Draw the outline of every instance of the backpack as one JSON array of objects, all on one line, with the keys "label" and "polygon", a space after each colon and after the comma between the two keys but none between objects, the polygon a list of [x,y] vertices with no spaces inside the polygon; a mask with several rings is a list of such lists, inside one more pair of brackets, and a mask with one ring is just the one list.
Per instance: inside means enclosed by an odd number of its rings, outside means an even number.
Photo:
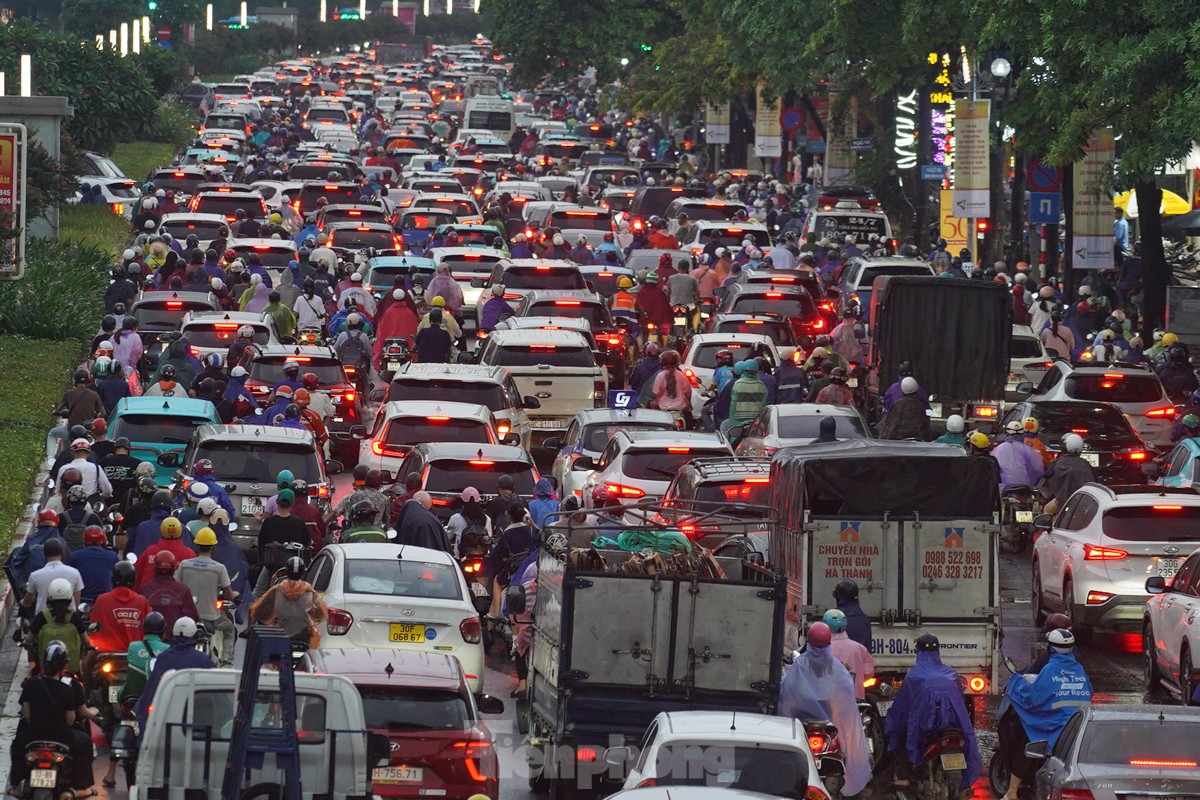
[{"label": "backpack", "polygon": [[485,555],[488,550],[488,536],[486,528],[478,522],[470,522],[460,535],[458,551],[463,555]]},{"label": "backpack", "polygon": [[61,534],[70,550],[74,551],[83,547],[83,532],[86,527],[90,513],[85,509],[81,509],[80,520],[76,522],[73,518],[74,509],[69,509],[63,514],[66,524],[63,528]]},{"label": "backpack", "polygon": [[56,622],[53,615],[48,609],[42,612],[46,624],[38,632],[38,652],[40,660],[50,642],[57,640],[62,642],[66,647],[69,654],[68,671],[78,674],[80,667],[80,658],[82,643],[80,633],[68,616],[67,620],[62,623]]},{"label": "backpack", "polygon": [[347,338],[343,341],[338,350],[338,356],[344,365],[361,366],[367,363],[370,357],[370,350],[361,331],[347,333]]}]

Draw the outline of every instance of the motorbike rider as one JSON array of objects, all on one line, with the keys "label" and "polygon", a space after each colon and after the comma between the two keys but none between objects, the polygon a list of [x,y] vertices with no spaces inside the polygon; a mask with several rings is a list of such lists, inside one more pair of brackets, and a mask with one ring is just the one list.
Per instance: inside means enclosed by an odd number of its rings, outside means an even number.
[{"label": "motorbike rider", "polygon": [[1013,713],[1003,715],[1000,721],[1001,755],[1007,757],[1010,770],[1010,784],[1003,800],[1017,800],[1021,785],[1032,780],[1040,765],[1039,761],[1024,756],[1025,745],[1032,741],[1045,741],[1049,749],[1053,749],[1058,737],[1077,708],[1090,704],[1092,700],[1092,684],[1075,655],[1075,638],[1070,630],[1058,629],[1048,633],[1049,659],[1036,678],[1017,673],[1010,677],[1005,692]]},{"label": "motorbike rider", "polygon": [[232,521],[236,521],[237,513],[233,503],[224,487],[216,478],[214,465],[208,458],[200,458],[193,464],[193,481],[205,484],[208,488],[208,495],[217,501],[220,507],[224,509]]},{"label": "motorbike rider", "polygon": [[1090,464],[1081,457],[1084,446],[1082,437],[1074,433],[1066,433],[1061,440],[1062,452],[1044,473],[1037,487],[1043,496],[1049,498],[1043,507],[1046,514],[1056,515],[1071,495],[1085,483],[1095,481],[1094,472]]},{"label": "motorbike rider", "polygon": [[679,368],[680,358],[678,352],[670,349],[662,354],[661,361],[662,367],[654,377],[651,387],[651,407],[681,415],[687,428],[691,428],[693,424],[691,409],[692,386]]},{"label": "motorbike rider", "polygon": [[871,771],[865,737],[857,706],[852,675],[834,656],[831,649],[832,635],[829,627],[823,622],[816,622],[808,629],[805,650],[798,654],[784,676],[780,685],[779,716],[801,720],[828,720],[836,727],[845,761],[844,784],[840,793],[844,797],[852,797],[859,794],[867,784]]},{"label": "motorbike rider", "polygon": [[1023,486],[1034,487],[1041,478],[1044,471],[1041,458],[1035,450],[1024,443],[1025,429],[1020,420],[1012,420],[1005,425],[1006,439],[991,450],[1000,467],[1000,489],[1001,493],[1012,487]]},{"label": "motorbike rider", "polygon": [[836,608],[845,615],[847,623],[846,632],[850,639],[871,650],[872,628],[870,619],[862,609],[859,600],[859,589],[855,581],[848,579],[843,579],[834,587],[833,592]]},{"label": "motorbike rider", "polygon": [[149,676],[153,660],[170,646],[164,639],[166,628],[165,619],[161,613],[151,610],[142,620],[140,640],[129,643],[127,654],[127,665],[126,682],[118,698],[121,702],[128,698],[136,698],[141,695]]},{"label": "motorbike rider", "polygon": [[730,410],[728,419],[722,425],[723,430],[733,427],[749,425],[767,404],[767,387],[759,377],[758,363],[752,357],[737,363],[734,368],[736,379],[731,385]]},{"label": "motorbike rider", "polygon": [[118,561],[111,569],[112,590],[101,595],[95,600],[88,620],[95,628],[88,636],[93,649],[86,655],[83,675],[90,675],[95,653],[125,653],[132,643],[141,637],[143,621],[151,610],[146,598],[134,591],[135,572],[133,564],[126,561]]},{"label": "motorbike rider", "polygon": [[896,787],[903,788],[909,785],[913,769],[923,762],[922,754],[930,737],[943,730],[958,730],[966,740],[964,751],[967,766],[962,775],[961,788],[967,792],[981,772],[981,768],[972,721],[965,705],[962,686],[957,672],[941,662],[938,637],[926,632],[918,637],[916,643],[916,664],[906,675],[885,718],[885,731],[889,756],[896,753],[893,765]]},{"label": "motorbike rider", "polygon": [[117,553],[108,547],[108,538],[101,526],[91,525],[83,529],[82,539],[83,547],[72,550],[65,563],[79,571],[83,582],[81,600],[91,603],[104,593],[112,591],[111,572],[118,559]]},{"label": "motorbike rider", "polygon": [[139,725],[139,729],[144,731],[149,711],[154,703],[154,696],[163,676],[168,672],[180,669],[210,669],[216,667],[209,656],[197,648],[197,639],[198,627],[193,616],[180,616],[171,627],[172,635],[169,647],[153,660],[153,667],[139,698],[135,711]]},{"label": "motorbike rider", "polygon": [[285,565],[285,578],[277,584],[270,587],[251,607],[251,617],[255,622],[280,626],[291,640],[307,644],[312,649],[320,646],[319,624],[327,618],[328,611],[323,601],[310,584],[303,579],[305,564],[301,557],[295,556],[288,559]]},{"label": "motorbike rider", "polygon": [[1053,459],[1053,455],[1047,449],[1044,443],[1038,435],[1040,424],[1036,418],[1030,416],[1021,420],[1021,424],[1024,431],[1024,443],[1029,447],[1035,450],[1038,454],[1043,466],[1043,471],[1049,466]]},{"label": "motorbike rider", "polygon": [[379,515],[378,508],[369,501],[364,499],[357,502],[351,506],[348,516],[351,524],[343,531],[339,540],[341,544],[358,543],[385,543],[387,539],[386,533],[378,523]]},{"label": "motorbike rider", "polygon": [[220,667],[232,666],[236,632],[233,620],[222,611],[220,602],[233,603],[238,599],[238,593],[232,589],[230,576],[225,566],[213,558],[213,553],[218,541],[215,531],[207,526],[200,529],[195,536],[194,543],[198,553],[195,558],[183,560],[179,565],[178,579],[191,593],[199,613],[198,620],[213,632],[220,635],[219,657]]},{"label": "motorbike rider", "polygon": [[924,400],[916,379],[909,375],[898,380],[900,396],[891,401],[888,411],[879,425],[878,434],[879,438],[892,440],[913,439],[921,441],[929,441],[933,438],[928,417],[926,413],[927,405]]},{"label": "motorbike rider", "polygon": [[1188,357],[1188,353],[1181,344],[1175,343],[1165,350],[1166,362],[1160,366],[1156,370],[1166,392],[1173,402],[1178,403],[1183,402],[1194,392],[1200,388],[1200,382],[1197,378]]},{"label": "motorbike rider", "polygon": [[[372,470],[365,464],[357,464],[352,472],[353,484],[353,491],[340,502],[337,507],[331,510],[326,518],[327,522],[332,521],[339,517],[350,519],[352,510],[362,502],[368,503],[374,511],[373,521],[381,526],[387,522],[392,507],[392,501],[377,487],[368,487],[368,479],[372,477]],[[419,480],[415,489],[420,488]],[[382,482],[380,474],[380,486]]]},{"label": "motorbike rider", "polygon": [[946,432],[940,436],[934,439],[934,443],[951,445],[957,447],[962,447],[966,444],[965,423],[963,417],[957,414],[952,414],[946,420]]},{"label": "motorbike rider", "polygon": [[198,619],[198,613],[192,592],[175,578],[175,574],[180,560],[169,550],[157,554],[150,580],[146,581],[139,590],[149,603],[152,610],[162,613],[169,627],[182,616]]},{"label": "motorbike rider", "polygon": [[1049,634],[1056,630],[1069,630],[1073,627],[1070,617],[1065,614],[1056,612],[1048,616],[1041,630],[1039,640],[1033,644],[1032,648],[1037,654],[1029,666],[1021,671],[1025,674],[1039,674],[1049,661],[1051,653],[1048,641]]},{"label": "motorbike rider", "polygon": [[195,557],[196,553],[182,542],[183,525],[177,517],[166,517],[160,525],[160,540],[146,548],[138,558],[136,565],[136,581],[135,588],[141,590],[155,571],[155,565],[160,554],[169,553],[173,556],[172,572],[179,561]]},{"label": "motorbike rider", "polygon": [[865,681],[874,676],[874,661],[867,648],[850,638],[846,632],[848,622],[845,613],[837,609],[829,609],[823,616],[822,621],[829,626],[832,636],[831,647],[834,657],[846,667],[854,680],[856,699],[861,700],[865,698]]},{"label": "motorbike rider", "polygon": [[636,295],[635,308],[638,312],[642,323],[647,326],[653,324],[655,328],[652,334],[647,328],[646,339],[648,343],[653,338],[661,345],[665,345],[666,338],[670,332],[674,319],[673,311],[667,295],[659,284],[659,275],[655,272],[650,272],[646,275],[645,283]]},{"label": "motorbike rider", "polygon": [[[922,412],[928,408],[925,398],[929,396],[917,383],[914,374],[915,370],[911,362],[905,361],[898,366],[898,376],[895,382],[888,387],[883,398],[883,404],[885,412],[891,410],[892,406],[906,394],[916,394],[922,403]],[[904,378],[912,378],[914,388],[910,391],[904,391]]]},{"label": "motorbike rider", "polygon": [[83,652],[88,644],[86,625],[80,612],[73,609],[73,594],[70,582],[64,578],[57,578],[50,582],[47,592],[47,607],[32,619],[30,628],[31,656],[41,655],[52,641],[61,641],[67,649],[69,656],[68,670],[73,674],[79,674]]}]

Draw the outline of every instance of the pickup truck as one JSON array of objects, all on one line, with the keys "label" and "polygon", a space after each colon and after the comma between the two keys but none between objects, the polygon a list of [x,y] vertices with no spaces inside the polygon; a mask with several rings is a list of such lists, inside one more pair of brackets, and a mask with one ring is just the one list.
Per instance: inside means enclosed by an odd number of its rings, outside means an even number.
[{"label": "pickup truck", "polygon": [[527,411],[533,431],[543,438],[563,432],[579,410],[605,407],[607,396],[607,370],[597,359],[586,338],[576,331],[535,329],[531,330],[495,330],[488,339],[479,356],[479,363],[486,366],[499,366],[507,369],[516,383],[520,395],[536,397],[541,407]]},{"label": "pickup truck", "polygon": [[[776,708],[783,665],[783,622],[786,582],[782,574],[742,559],[693,556],[683,569],[632,570],[642,555],[616,550],[575,550],[566,559],[544,551],[539,558],[532,647],[529,656],[528,698],[519,710],[526,740],[531,787],[561,794],[573,785],[585,790],[602,779],[623,780],[620,767],[606,767],[606,748],[637,745],[655,714],[668,710],[731,710],[771,714]],[[571,529],[568,535],[573,541],[579,532]],[[591,553],[590,563],[578,557]]]},{"label": "pickup truck", "polygon": [[777,450],[770,469],[771,504],[779,516],[770,536],[768,563],[787,574],[786,643],[790,649],[801,644],[806,627],[834,606],[833,589],[843,579],[858,584],[860,605],[872,621],[872,651],[878,676],[895,682],[915,664],[915,640],[925,632],[939,636],[942,661],[961,673],[971,694],[1001,691],[996,655],[1001,637],[998,546],[999,518],[998,466],[994,459],[966,456],[960,449],[938,444],[861,439]]}]

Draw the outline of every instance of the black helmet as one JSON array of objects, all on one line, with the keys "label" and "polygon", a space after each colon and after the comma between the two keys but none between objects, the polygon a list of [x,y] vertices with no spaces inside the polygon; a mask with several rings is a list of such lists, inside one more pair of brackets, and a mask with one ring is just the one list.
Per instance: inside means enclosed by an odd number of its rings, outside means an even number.
[{"label": "black helmet", "polygon": [[80,424],[70,426],[69,433],[69,437],[72,441],[76,439],[88,437],[88,432],[86,427]]},{"label": "black helmet", "polygon": [[69,660],[69,653],[65,644],[59,640],[52,640],[47,646],[44,652],[42,662],[43,671],[47,674],[56,675],[61,672],[66,667]]},{"label": "black helmet", "polygon": [[89,375],[87,370],[80,368],[75,371],[74,376],[74,382],[76,385],[88,383]]},{"label": "black helmet", "polygon": [[366,483],[369,488],[376,489],[382,488],[383,474],[380,470],[372,469],[367,473]]},{"label": "black helmet", "polygon": [[299,580],[302,576],[304,572],[305,566],[303,559],[297,556],[293,556],[287,560],[285,567],[287,578],[291,580]]},{"label": "black helmet", "polygon": [[900,363],[898,370],[900,376],[910,376],[914,374],[914,368],[912,362],[907,360]]},{"label": "black helmet", "polygon": [[1167,353],[1169,362],[1177,364],[1184,364],[1187,360],[1187,354],[1183,347],[1177,344],[1170,346]]},{"label": "black helmet", "polygon": [[174,380],[176,376],[176,371],[173,365],[168,364],[161,367],[159,371],[160,379],[170,380]]},{"label": "black helmet", "polygon": [[170,510],[173,505],[173,501],[171,492],[167,490],[156,490],[152,498],[150,505],[151,509],[161,508]]},{"label": "black helmet", "polygon": [[[414,471],[407,474],[405,478],[405,489],[421,489],[422,481],[420,474]],[[501,475],[499,480],[503,480],[506,475]]]},{"label": "black helmet", "polygon": [[147,495],[154,495],[158,490],[157,485],[153,477],[143,476],[138,479],[137,486],[139,493]]},{"label": "black helmet", "polygon": [[143,621],[143,633],[146,635],[156,635],[160,637],[164,635],[166,627],[164,617],[160,612],[154,611],[146,615]]},{"label": "black helmet", "polygon": [[290,419],[297,419],[300,415],[300,407],[293,403],[285,407],[285,418]]},{"label": "black helmet", "polygon": [[211,395],[216,391],[216,381],[210,377],[206,377],[201,380],[198,387],[200,394]]},{"label": "black helmet", "polygon": [[355,521],[363,521],[373,519],[376,514],[376,507],[366,500],[363,500],[356,503],[351,509],[351,519]]},{"label": "black helmet", "polygon": [[916,652],[938,651],[940,644],[937,636],[931,633],[924,633],[916,639]]},{"label": "black helmet", "polygon": [[503,489],[515,489],[515,480],[509,473],[502,473],[497,480],[497,487]]},{"label": "black helmet", "polygon": [[852,580],[847,579],[841,581],[834,587],[833,594],[835,600],[838,604],[857,601],[859,594],[859,589],[856,583]]},{"label": "black helmet", "polygon": [[371,470],[368,465],[360,463],[354,467],[352,474],[353,481],[356,483],[365,483]]},{"label": "black helmet", "polygon": [[113,565],[111,572],[111,582],[114,587],[123,586],[130,588],[134,587],[136,575],[136,571],[133,564],[125,560],[121,560]]}]

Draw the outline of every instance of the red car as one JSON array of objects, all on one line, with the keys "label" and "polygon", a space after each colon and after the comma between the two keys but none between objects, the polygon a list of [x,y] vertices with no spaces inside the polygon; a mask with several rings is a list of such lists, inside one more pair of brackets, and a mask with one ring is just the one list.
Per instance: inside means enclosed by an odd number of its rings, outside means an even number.
[{"label": "red car", "polygon": [[470,692],[462,667],[455,657],[443,654],[386,649],[357,648],[349,649],[326,648],[307,652],[300,665],[307,672],[343,675],[355,684],[361,694],[368,731],[387,735],[391,742],[390,765],[372,769],[373,795],[381,797],[414,798],[436,797],[451,800],[465,800],[480,793],[494,800],[499,797],[499,766],[492,733],[480,718],[480,713],[502,713],[503,703],[485,694],[477,702]]}]

